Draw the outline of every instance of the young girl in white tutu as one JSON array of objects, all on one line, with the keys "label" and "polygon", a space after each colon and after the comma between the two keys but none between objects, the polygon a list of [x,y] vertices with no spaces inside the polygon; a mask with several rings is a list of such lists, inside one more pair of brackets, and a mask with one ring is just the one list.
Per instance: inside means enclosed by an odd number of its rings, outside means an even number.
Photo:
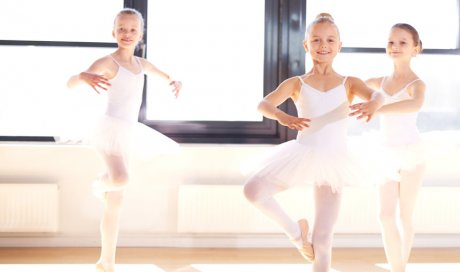
[{"label": "young girl in white tutu", "polygon": [[376,112],[380,116],[381,134],[385,150],[385,155],[382,164],[386,165],[386,182],[379,187],[380,203],[380,219],[386,256],[392,272],[403,272],[410,256],[414,236],[413,221],[413,216],[417,195],[422,184],[425,166],[424,148],[416,124],[417,116],[424,102],[425,84],[411,69],[411,59],[421,52],[422,46],[418,33],[411,25],[402,23],[394,25],[391,29],[386,49],[388,56],[392,59],[394,68],[392,75],[367,80],[366,83],[372,88],[381,92],[385,99],[384,105]]},{"label": "young girl in white tutu", "polygon": [[144,20],[141,14],[133,9],[124,9],[117,14],[114,23],[113,36],[116,40],[118,47],[116,51],[95,61],[87,70],[69,78],[68,87],[74,87],[80,84],[86,84],[90,86],[98,93],[102,91],[107,93],[107,105],[105,114],[99,123],[91,139],[92,144],[98,149],[106,164],[106,173],[102,175],[94,185],[94,190],[104,199],[104,210],[100,228],[101,234],[101,253],[100,258],[96,265],[96,269],[100,272],[114,271],[116,246],[119,227],[120,208],[124,189],[129,180],[128,165],[129,156],[133,154],[139,155],[142,153],[149,156],[177,151],[178,144],[160,133],[137,122],[142,98],[144,79],[144,74],[158,76],[165,79],[165,83],[171,85],[173,93],[177,97],[181,88],[181,82],[172,79],[165,73],[145,59],[134,56],[134,50],[143,37]]},{"label": "young girl in white tutu", "polygon": [[[353,164],[353,159],[347,150],[347,122],[349,118],[351,100],[356,96],[367,102],[357,104],[352,114],[369,121],[383,102],[382,96],[368,87],[359,78],[347,77],[337,74],[332,67],[334,58],[342,48],[338,29],[330,15],[322,13],[308,26],[304,43],[305,49],[313,61],[313,67],[308,73],[287,79],[261,101],[257,109],[266,117],[276,120],[283,125],[299,131],[296,139],[276,146],[268,156],[260,163],[244,188],[245,197],[266,215],[280,225],[296,247],[305,258],[313,263],[313,272],[324,272],[330,270],[333,229],[339,214],[341,199],[341,190],[344,186],[353,184],[361,175],[358,165]],[[275,200],[274,195],[293,186],[302,184],[310,184],[314,186],[314,195],[315,215],[311,243],[308,238],[309,226],[306,218],[296,222],[290,218]],[[290,98],[294,101],[298,112],[298,117],[289,115],[276,107]]]}]

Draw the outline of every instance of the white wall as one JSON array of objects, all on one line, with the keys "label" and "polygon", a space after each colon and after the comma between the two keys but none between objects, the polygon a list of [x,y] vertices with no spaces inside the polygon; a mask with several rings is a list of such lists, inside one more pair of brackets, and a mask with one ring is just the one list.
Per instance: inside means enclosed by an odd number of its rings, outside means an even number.
[{"label": "white wall", "polygon": [[[132,179],[126,194],[122,219],[120,245],[135,246],[152,246],[156,245],[171,246],[222,246],[235,244],[235,238],[238,246],[248,246],[253,245],[290,246],[283,235],[278,232],[272,235],[236,234],[183,235],[177,231],[178,188],[182,184],[244,184],[245,178],[240,172],[240,163],[245,160],[268,149],[270,145],[252,145],[182,144],[183,153],[178,157],[173,158],[163,157],[147,162],[137,162],[132,165]],[[7,233],[0,234],[0,246],[68,246],[72,245],[95,246],[99,244],[98,224],[101,211],[101,204],[91,193],[91,182],[105,167],[96,152],[87,147],[78,145],[6,143],[1,143],[0,148],[0,183],[58,183],[60,191],[59,232],[50,234],[29,234]],[[440,141],[444,147],[429,157],[429,166],[425,186],[460,186],[460,170],[458,166],[460,159],[460,145],[452,142],[447,149],[444,141]],[[342,245],[361,244],[356,240],[363,239],[363,244],[378,245],[380,241],[377,234],[373,236],[357,236],[352,238],[348,235],[342,237]],[[441,235],[435,239],[460,244],[460,235],[446,237]],[[267,236],[273,241],[267,243]]]}]

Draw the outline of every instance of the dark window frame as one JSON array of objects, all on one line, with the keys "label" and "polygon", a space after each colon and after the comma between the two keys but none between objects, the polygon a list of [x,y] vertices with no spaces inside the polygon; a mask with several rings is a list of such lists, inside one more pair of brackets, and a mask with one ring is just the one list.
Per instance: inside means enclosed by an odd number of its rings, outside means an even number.
[{"label": "dark window frame", "polygon": [[[272,91],[285,79],[292,76],[304,73],[304,54],[302,43],[305,30],[305,0],[292,0],[288,1],[278,0],[265,0],[266,5],[265,12],[265,28],[264,63],[264,95]],[[144,87],[143,101],[138,120],[181,143],[279,143],[294,137],[292,131],[272,120],[265,118],[260,122],[245,122],[209,121],[203,122],[183,121],[151,121],[145,119],[145,102],[147,83]],[[96,42],[51,41],[11,40],[0,40],[0,45],[73,47],[116,48],[116,43]],[[0,136],[0,141],[53,141],[54,137],[50,136],[37,137],[33,135],[7,136]],[[134,8],[142,13],[146,21],[145,25],[147,26],[147,0],[124,0],[124,7]],[[295,106],[289,101],[280,106],[281,109],[291,113],[295,113]],[[138,56],[144,56],[147,52],[148,47],[146,43],[145,50],[139,49],[134,53]],[[145,42],[148,34],[146,30],[145,35]]]},{"label": "dark window frame", "polygon": [[[266,5],[265,12],[264,80],[263,86],[265,95],[272,91],[284,80],[290,77],[305,73],[305,54],[302,44],[306,27],[306,0],[265,0]],[[262,144],[277,144],[295,138],[296,132],[285,127],[273,120],[265,118],[260,122],[224,122],[208,121],[204,122],[184,121],[150,121],[145,118],[146,85],[145,83],[143,102],[138,120],[181,143],[229,143]],[[48,41],[6,40],[0,40],[0,46],[4,45],[27,46],[31,45],[36,46],[116,48],[116,43],[94,42]],[[33,135],[7,136],[0,136],[0,141],[53,141],[53,137],[37,137]],[[458,33],[457,48],[453,49],[424,49],[423,54],[460,55],[460,33]],[[124,7],[131,7],[141,11],[147,23],[147,0],[124,0]],[[365,48],[343,47],[340,54],[355,53],[385,53],[385,48]],[[289,100],[278,107],[291,114],[295,114],[296,110],[293,102]],[[135,54],[142,57],[146,53],[140,49]],[[460,15],[460,0],[458,6]]]},{"label": "dark window frame", "polygon": [[[265,8],[264,77],[263,89],[265,95],[272,91],[284,80],[292,76],[304,73],[305,59],[305,54],[302,44],[304,38],[305,28],[306,4],[305,0],[292,0],[288,1],[276,0],[265,0]],[[139,121],[182,143],[239,143],[252,144],[256,143],[273,144],[283,142],[293,137],[292,131],[272,120],[265,118],[260,122],[230,121],[154,121],[146,119],[146,92],[147,84],[145,84],[143,103],[141,109]],[[147,0],[142,1],[136,1],[138,6],[134,7],[142,11],[144,17],[148,20],[147,11]],[[279,107],[284,110],[295,114],[295,108],[290,100]],[[146,44],[146,53],[148,56],[148,44]]]},{"label": "dark window frame", "polygon": [[[417,122],[420,131],[422,132],[426,130],[425,122],[435,122],[438,120],[443,120],[443,122],[436,122],[441,124],[437,129],[441,130],[448,129],[453,126],[459,127],[460,121],[458,118],[458,116],[449,114],[447,116],[443,114],[436,114],[424,112],[420,112]],[[431,48],[423,49],[422,54],[437,55],[460,55],[460,0],[457,0],[457,11],[459,23],[459,27],[457,35],[457,44],[455,49],[437,49]],[[386,54],[386,48],[360,47],[342,47],[340,54],[358,54],[362,53],[369,54]],[[450,120],[446,126],[443,126],[446,119]],[[312,18],[307,18],[307,20],[312,20]]]}]

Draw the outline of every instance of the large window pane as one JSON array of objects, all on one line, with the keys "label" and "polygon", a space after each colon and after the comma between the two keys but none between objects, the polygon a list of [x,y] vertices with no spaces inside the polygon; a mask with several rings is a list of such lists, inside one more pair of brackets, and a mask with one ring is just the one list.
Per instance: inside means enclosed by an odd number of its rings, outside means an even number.
[{"label": "large window pane", "polygon": [[459,31],[459,15],[458,0],[429,1],[409,0],[390,0],[380,1],[358,0],[331,0],[311,1],[307,0],[307,22],[311,22],[317,14],[324,12],[328,12],[334,17],[336,22],[340,29],[343,46],[348,47],[373,47],[380,48],[386,46],[387,36],[390,28],[393,24],[402,22],[411,24],[418,30],[425,48],[434,49],[454,49],[458,47]]},{"label": "large window pane", "polygon": [[152,77],[148,79],[147,107],[146,118],[152,120],[218,121],[262,121],[262,116],[256,112],[256,104],[263,96],[264,50],[264,0],[239,0],[225,1],[203,0],[192,1],[186,0],[150,0],[148,4],[148,58],[161,69],[183,81],[183,90],[178,100],[174,99],[170,93],[168,86]]},{"label": "large window pane", "polygon": [[[457,75],[460,70],[460,55],[444,55],[422,54],[413,59],[412,68],[427,85],[425,102],[418,119],[418,126],[421,132],[437,131],[460,130],[460,109],[459,105],[460,97],[460,79]],[[356,76],[365,79],[387,75],[391,73],[393,68],[391,60],[384,54],[344,53],[340,53],[337,57],[334,64],[337,71],[342,74]],[[377,128],[377,121],[365,126],[361,122],[357,122],[351,131],[356,133],[365,130],[372,130]],[[443,69],[433,69],[433,67],[438,67]]]},{"label": "large window pane", "polygon": [[104,110],[104,95],[97,95],[91,88],[84,86],[71,90],[66,87],[66,82],[70,76],[84,70],[95,60],[111,52],[113,48],[102,49],[98,48],[35,47],[30,46],[1,46],[0,55],[1,62],[0,69],[0,98],[0,136],[58,136],[73,139],[84,135],[100,113]]},{"label": "large window pane", "polygon": [[2,14],[0,18],[0,40],[7,40],[65,41],[87,42],[114,42],[111,33],[114,17],[119,10],[123,7],[123,0],[43,0],[15,0],[13,1],[2,1],[1,6]]}]

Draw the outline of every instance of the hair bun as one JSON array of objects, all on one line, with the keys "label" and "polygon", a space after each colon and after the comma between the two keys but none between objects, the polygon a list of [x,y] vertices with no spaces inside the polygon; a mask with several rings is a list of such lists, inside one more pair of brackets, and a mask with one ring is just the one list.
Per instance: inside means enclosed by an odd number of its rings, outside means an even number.
[{"label": "hair bun", "polygon": [[332,16],[333,15],[331,15],[328,13],[321,13],[317,15],[315,19],[317,20],[326,19],[331,21],[334,22],[334,20]]}]

